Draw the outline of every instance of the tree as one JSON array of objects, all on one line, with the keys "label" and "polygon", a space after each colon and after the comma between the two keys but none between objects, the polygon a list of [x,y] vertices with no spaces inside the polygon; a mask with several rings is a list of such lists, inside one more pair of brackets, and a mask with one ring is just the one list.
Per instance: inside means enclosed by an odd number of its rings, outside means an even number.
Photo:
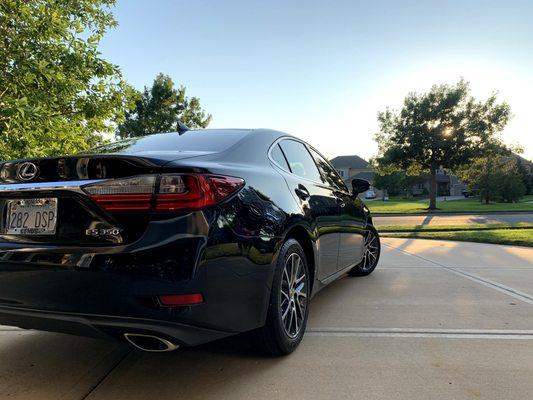
[{"label": "tree", "polygon": [[388,195],[393,196],[401,194],[405,194],[407,196],[413,196],[413,187],[418,184],[427,181],[427,178],[423,175],[409,175],[402,171],[395,171],[390,173],[376,173],[374,180],[374,186],[379,189],[386,190]]},{"label": "tree", "polygon": [[195,97],[190,98],[186,97],[186,89],[183,85],[176,89],[172,80],[169,76],[160,73],[156,77],[151,88],[145,87],[143,92],[136,91],[132,94],[134,98],[133,107],[127,111],[125,121],[119,125],[116,133],[119,138],[135,137],[160,132],[169,132],[178,130],[177,123],[181,122],[192,128],[206,128],[212,117],[202,109],[199,99]]},{"label": "tree", "polygon": [[116,22],[109,10],[116,0],[31,0],[1,0],[0,5],[0,159],[34,156],[46,156],[83,150],[102,141],[100,133],[113,131],[113,125],[121,119],[125,101],[124,93],[126,86],[117,67],[103,59],[98,51],[99,42],[108,29],[115,26]]},{"label": "tree", "polygon": [[374,182],[373,186],[379,189],[386,191],[389,196],[395,196],[401,194],[403,190],[402,184],[405,174],[402,172],[398,171],[387,174],[382,174],[376,173],[374,177]]},{"label": "tree", "polygon": [[461,179],[473,189],[479,192],[481,200],[488,204],[492,201],[517,202],[525,193],[526,188],[522,181],[522,177],[520,173],[517,161],[513,156],[492,153],[487,156],[478,158],[474,160],[467,166],[463,166],[458,172]]},{"label": "tree", "polygon": [[526,187],[523,182],[518,166],[517,160],[513,158],[508,158],[506,159],[502,159],[500,165],[500,176],[499,180],[500,200],[504,202],[517,202],[520,198],[526,194]]},{"label": "tree", "polygon": [[404,100],[403,108],[398,113],[389,109],[378,114],[380,132],[376,135],[379,151],[377,159],[379,171],[388,172],[401,169],[412,175],[424,172],[429,174],[430,209],[436,209],[436,172],[438,168],[454,169],[483,154],[485,150],[501,145],[497,135],[507,123],[510,116],[510,107],[505,103],[497,103],[495,94],[491,96],[484,102],[478,102],[471,96],[468,83],[462,80],[455,85],[434,85],[428,93],[421,94],[411,93]]},{"label": "tree", "polygon": [[533,174],[528,173],[528,171],[524,165],[523,164],[520,157],[516,157],[516,161],[518,170],[521,177],[521,180],[524,185],[526,192],[525,194],[528,195],[533,193]]}]

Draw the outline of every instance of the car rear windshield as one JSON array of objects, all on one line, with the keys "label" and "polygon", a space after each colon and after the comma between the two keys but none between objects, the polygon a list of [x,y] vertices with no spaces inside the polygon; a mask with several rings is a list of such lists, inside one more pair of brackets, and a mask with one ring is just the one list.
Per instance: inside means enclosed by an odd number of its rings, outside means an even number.
[{"label": "car rear windshield", "polygon": [[112,153],[131,153],[153,151],[189,151],[212,152],[220,152],[225,150],[246,136],[249,130],[190,130],[180,135],[178,132],[154,134],[140,137],[126,139],[104,145],[91,150],[87,153],[99,154]]}]

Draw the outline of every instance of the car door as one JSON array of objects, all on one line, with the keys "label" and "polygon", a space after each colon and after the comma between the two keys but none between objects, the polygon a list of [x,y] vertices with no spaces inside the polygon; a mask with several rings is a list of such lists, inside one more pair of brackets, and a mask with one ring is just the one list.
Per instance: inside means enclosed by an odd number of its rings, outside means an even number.
[{"label": "car door", "polygon": [[334,273],[338,268],[337,264],[339,245],[339,208],[338,201],[333,189],[324,183],[321,175],[306,145],[299,141],[291,139],[283,139],[278,143],[288,164],[289,173],[285,175],[288,185],[300,203],[307,220],[311,221],[313,230],[315,231],[318,251],[317,276],[319,280],[323,279]]},{"label": "car door", "polygon": [[322,175],[325,180],[333,189],[336,200],[339,206],[339,249],[337,266],[337,270],[341,270],[357,263],[361,260],[364,241],[364,228],[366,220],[362,201],[356,196],[352,196],[344,183],[333,166],[319,153],[315,149],[310,148],[311,152]]}]

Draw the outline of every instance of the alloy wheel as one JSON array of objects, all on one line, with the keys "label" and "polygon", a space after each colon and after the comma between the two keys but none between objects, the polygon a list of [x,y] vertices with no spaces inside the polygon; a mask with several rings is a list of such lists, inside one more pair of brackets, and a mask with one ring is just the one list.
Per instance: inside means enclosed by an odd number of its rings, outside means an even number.
[{"label": "alloy wheel", "polygon": [[285,332],[290,338],[294,338],[298,336],[303,326],[306,313],[308,290],[308,286],[306,276],[306,270],[301,257],[296,253],[292,253],[288,258],[284,267],[281,285],[280,297],[280,313],[282,322]]},{"label": "alloy wheel", "polygon": [[379,248],[376,235],[372,231],[368,230],[365,235],[364,247],[364,251],[362,260],[361,265],[361,270],[366,271],[372,269],[377,261],[379,254]]}]

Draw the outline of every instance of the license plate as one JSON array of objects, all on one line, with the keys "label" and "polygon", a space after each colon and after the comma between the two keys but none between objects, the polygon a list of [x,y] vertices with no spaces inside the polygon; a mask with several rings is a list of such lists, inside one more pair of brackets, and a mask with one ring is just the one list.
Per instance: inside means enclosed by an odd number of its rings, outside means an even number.
[{"label": "license plate", "polygon": [[5,215],[2,231],[6,234],[11,235],[52,235],[56,233],[57,217],[57,198],[37,198],[33,199],[20,199],[7,201],[7,211]]}]

